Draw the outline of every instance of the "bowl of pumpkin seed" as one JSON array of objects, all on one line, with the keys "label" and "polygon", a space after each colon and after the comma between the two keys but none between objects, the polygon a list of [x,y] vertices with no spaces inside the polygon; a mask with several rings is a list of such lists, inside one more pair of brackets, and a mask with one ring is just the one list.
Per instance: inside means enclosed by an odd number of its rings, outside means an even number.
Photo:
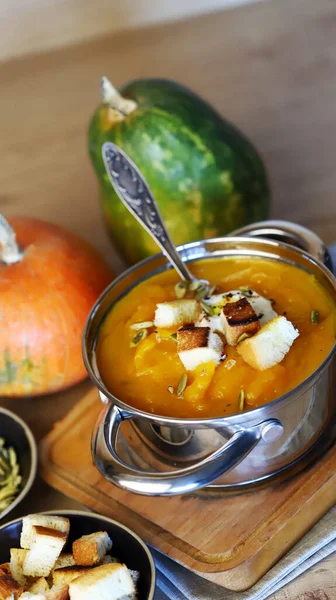
[{"label": "bowl of pumpkin seed", "polygon": [[31,431],[24,421],[11,411],[0,407],[0,520],[16,507],[26,495],[30,489],[36,476],[37,466],[37,450],[35,440]]}]

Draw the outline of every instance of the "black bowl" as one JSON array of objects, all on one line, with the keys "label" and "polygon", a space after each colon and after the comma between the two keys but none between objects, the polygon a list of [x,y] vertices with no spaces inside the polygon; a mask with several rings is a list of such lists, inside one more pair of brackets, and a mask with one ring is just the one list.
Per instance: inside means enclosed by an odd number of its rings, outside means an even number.
[{"label": "black bowl", "polygon": [[6,509],[0,513],[0,520],[17,506],[27,494],[31,487],[35,478],[37,469],[37,450],[35,441],[32,433],[28,426],[17,415],[6,409],[0,407],[0,437],[4,438],[6,442],[6,446],[12,446],[16,452],[22,478],[21,489],[20,493]]},{"label": "black bowl", "polygon": [[[55,510],[46,512],[46,514],[61,515],[70,518],[70,533],[68,541],[64,551],[71,551],[71,545],[74,540],[82,536],[102,530],[107,532],[113,542],[112,555],[116,557],[129,568],[140,572],[140,576],[138,584],[138,600],[152,600],[154,596],[155,586],[155,565],[151,554],[149,550],[142,540],[134,533],[130,530],[117,522],[110,519],[93,513],[76,511],[59,511]],[[10,548],[20,548],[20,537],[22,525],[22,519],[18,519],[0,527],[0,564],[9,560],[10,552]]]}]

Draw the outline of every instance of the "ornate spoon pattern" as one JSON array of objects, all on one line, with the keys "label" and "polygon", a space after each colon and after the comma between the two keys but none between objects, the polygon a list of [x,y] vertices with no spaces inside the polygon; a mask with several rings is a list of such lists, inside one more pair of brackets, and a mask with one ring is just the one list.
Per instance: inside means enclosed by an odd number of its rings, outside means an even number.
[{"label": "ornate spoon pattern", "polygon": [[168,233],[161,216],[156,202],[150,189],[148,184],[137,167],[124,151],[112,142],[105,142],[102,148],[102,153],[104,162],[108,176],[115,191],[125,206],[151,236],[161,249],[181,278],[188,283],[193,283],[193,288],[197,287],[197,281],[201,285],[208,289],[209,287],[209,282],[204,280],[197,280],[192,274],[178,253]]}]

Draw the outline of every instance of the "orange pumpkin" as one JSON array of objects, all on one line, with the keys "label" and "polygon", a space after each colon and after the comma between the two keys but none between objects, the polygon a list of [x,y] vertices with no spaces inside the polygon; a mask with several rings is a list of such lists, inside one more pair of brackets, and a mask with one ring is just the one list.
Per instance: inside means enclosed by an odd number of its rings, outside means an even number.
[{"label": "orange pumpkin", "polygon": [[87,375],[82,359],[81,348],[82,330],[91,307],[101,292],[114,279],[111,270],[99,254],[84,240],[60,227],[40,220],[23,217],[14,217],[7,220],[11,226],[1,216],[0,221],[0,242],[2,246],[2,262],[0,266],[0,396],[14,396],[39,395],[63,389],[83,380]]}]

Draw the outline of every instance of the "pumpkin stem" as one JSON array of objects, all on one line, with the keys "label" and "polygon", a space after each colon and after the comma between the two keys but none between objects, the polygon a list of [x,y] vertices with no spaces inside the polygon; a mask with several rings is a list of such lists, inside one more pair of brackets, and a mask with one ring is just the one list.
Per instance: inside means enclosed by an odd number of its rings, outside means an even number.
[{"label": "pumpkin stem", "polygon": [[0,214],[0,243],[2,247],[1,252],[1,260],[6,264],[12,264],[18,262],[22,260],[24,254],[16,241],[16,236],[15,232],[1,213]]},{"label": "pumpkin stem", "polygon": [[117,111],[122,117],[126,116],[132,112],[137,108],[137,103],[134,101],[129,99],[123,98],[117,90],[108,79],[107,77],[103,76],[100,82],[100,88],[102,103],[109,105],[113,109]]}]

